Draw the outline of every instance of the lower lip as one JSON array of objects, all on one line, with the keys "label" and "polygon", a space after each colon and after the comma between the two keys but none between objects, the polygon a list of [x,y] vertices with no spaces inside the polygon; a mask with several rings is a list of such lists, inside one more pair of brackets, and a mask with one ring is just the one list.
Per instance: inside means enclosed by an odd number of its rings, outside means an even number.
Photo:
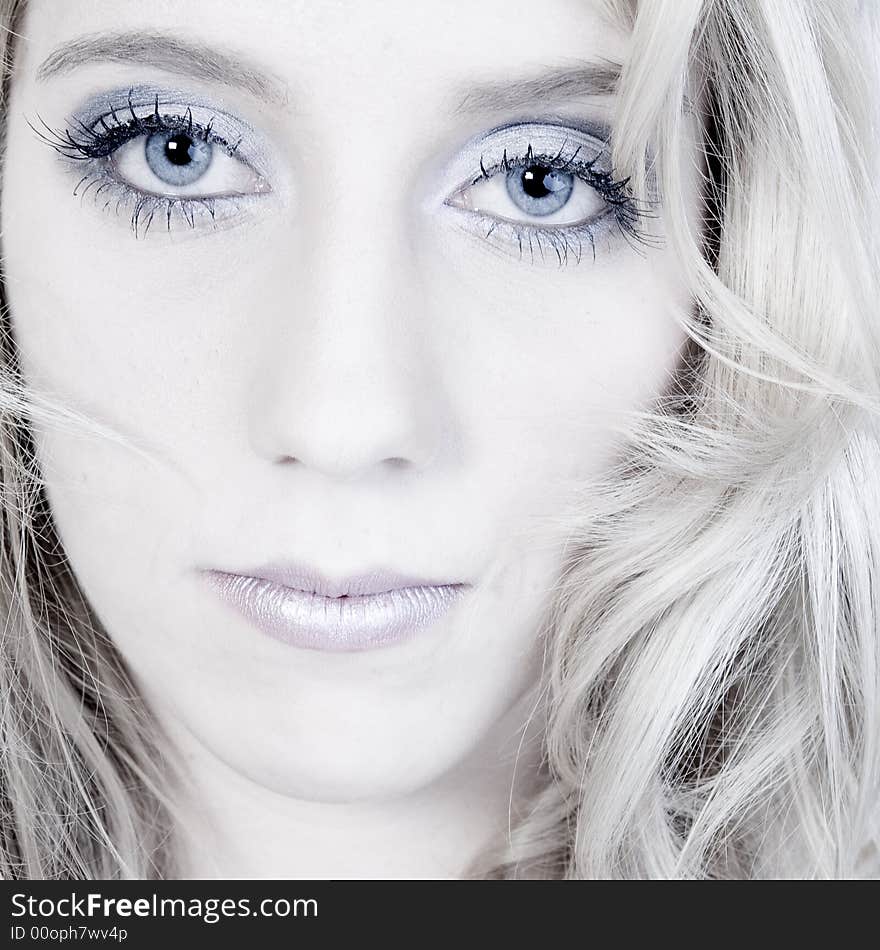
[{"label": "lower lip", "polygon": [[468,585],[463,584],[411,587],[375,594],[332,598],[300,590],[255,577],[219,572],[208,572],[207,576],[224,601],[242,614],[267,635],[289,645],[307,649],[336,652],[362,651],[390,645],[408,639],[417,631],[433,624],[459,601]]}]

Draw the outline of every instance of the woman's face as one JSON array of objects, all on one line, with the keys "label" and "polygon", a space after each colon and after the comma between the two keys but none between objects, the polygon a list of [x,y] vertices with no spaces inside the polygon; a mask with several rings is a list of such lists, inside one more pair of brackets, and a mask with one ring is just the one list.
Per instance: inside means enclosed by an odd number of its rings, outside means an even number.
[{"label": "woman's face", "polygon": [[[159,715],[193,754],[210,755],[261,786],[313,800],[376,798],[424,787],[514,738],[540,667],[539,626],[563,562],[570,487],[602,473],[615,451],[613,427],[622,411],[647,406],[665,385],[685,339],[671,312],[687,302],[678,262],[666,247],[641,243],[639,230],[662,235],[662,215],[643,219],[615,180],[602,139],[610,114],[608,66],[627,58],[627,38],[592,2],[485,0],[478,4],[180,0],[32,0],[23,22],[11,97],[2,205],[4,260],[15,335],[28,382],[121,434],[120,439],[41,425],[36,443],[59,533],[83,589]],[[337,581],[379,569],[461,588],[430,623],[383,640],[358,627],[298,633],[289,608],[252,618],[235,609],[213,583],[216,574],[252,576],[268,564],[287,578],[301,566]],[[266,625],[294,638],[287,643],[266,634]]]}]

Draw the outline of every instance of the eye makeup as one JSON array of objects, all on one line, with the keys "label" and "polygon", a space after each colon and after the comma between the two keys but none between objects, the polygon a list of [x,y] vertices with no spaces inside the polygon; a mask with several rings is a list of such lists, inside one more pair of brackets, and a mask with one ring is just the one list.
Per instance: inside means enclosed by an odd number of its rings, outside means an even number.
[{"label": "eye makeup", "polygon": [[[610,161],[610,133],[607,128],[590,124],[523,121],[502,126],[483,134],[464,148],[449,174],[463,175],[465,167],[476,168],[444,203],[463,214],[463,226],[497,245],[507,246],[533,263],[554,261],[560,266],[581,261],[587,248],[595,259],[598,239],[620,237],[632,245],[654,246],[657,239],[642,226],[654,214],[650,205],[638,201],[628,190],[629,179],[616,179]],[[469,197],[476,187],[497,177],[506,179],[508,193],[521,211],[515,217],[488,213]],[[555,221],[577,182],[582,182],[597,197],[600,209],[584,219],[559,223]],[[555,214],[542,214],[541,201],[548,201]]]},{"label": "eye makeup", "polygon": [[[245,210],[271,191],[272,152],[256,130],[215,103],[184,93],[148,84],[117,90],[94,97],[69,118],[65,129],[53,129],[38,117],[30,126],[78,174],[73,195],[91,198],[101,210],[127,214],[135,237],[144,237],[156,221],[168,230],[237,223]],[[610,248],[618,237],[632,246],[652,246],[658,242],[644,225],[653,215],[652,202],[639,202],[628,190],[629,179],[617,179],[611,166],[610,131],[606,126],[565,117],[510,122],[480,134],[459,149],[441,176],[447,183],[443,206],[465,230],[532,263],[580,264],[587,250],[595,261],[600,238]]]},{"label": "eye makeup", "polygon": [[84,200],[89,195],[103,211],[128,212],[135,237],[143,237],[157,220],[169,231],[181,225],[192,229],[205,222],[213,225],[236,216],[245,204],[271,191],[265,170],[270,164],[259,136],[248,124],[208,102],[199,101],[190,96],[150,85],[117,90],[92,99],[70,117],[64,129],[53,129],[38,116],[29,124],[42,141],[51,146],[78,175],[73,194]]}]

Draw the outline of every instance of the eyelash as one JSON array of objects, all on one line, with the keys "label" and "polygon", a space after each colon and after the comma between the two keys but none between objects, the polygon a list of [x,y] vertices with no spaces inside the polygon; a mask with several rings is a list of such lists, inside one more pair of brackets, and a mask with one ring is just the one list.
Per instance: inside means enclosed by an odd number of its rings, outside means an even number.
[{"label": "eyelash", "polygon": [[[209,197],[164,195],[140,191],[115,177],[108,167],[108,159],[127,142],[162,131],[181,131],[235,155],[242,141],[241,137],[233,144],[212,130],[213,118],[203,125],[194,121],[190,107],[183,115],[162,112],[157,94],[148,115],[137,114],[130,94],[122,110],[112,107],[90,126],[74,118],[68,128],[55,131],[38,116],[42,130],[29,123],[36,134],[62,156],[73,162],[91,162],[93,166],[78,182],[73,193],[83,199],[91,190],[96,203],[102,194],[110,192],[102,210],[108,210],[115,203],[115,214],[126,204],[131,206],[130,224],[136,238],[145,236],[157,215],[170,232],[175,212],[194,230],[198,212],[216,223],[218,204],[235,205],[236,199],[231,196]],[[589,160],[580,157],[582,144],[566,157],[567,140],[555,155],[534,150],[530,143],[522,156],[510,158],[505,148],[501,160],[487,168],[481,155],[480,174],[471,181],[472,186],[495,175],[534,164],[573,174],[593,189],[608,206],[608,213],[579,225],[547,226],[502,219],[476,211],[467,212],[491,224],[482,236],[487,240],[497,233],[517,247],[522,258],[527,250],[533,263],[537,251],[544,262],[548,251],[555,253],[560,266],[568,263],[571,254],[579,264],[588,245],[595,262],[597,234],[609,215],[617,229],[630,245],[653,246],[657,241],[641,227],[642,222],[653,215],[649,207],[638,202],[628,190],[629,177],[617,181],[611,172],[595,167],[602,153]]]},{"label": "eyelash", "polygon": [[212,130],[213,118],[205,126],[195,122],[189,107],[183,115],[161,113],[158,95],[154,99],[152,111],[146,116],[137,114],[130,95],[123,111],[112,107],[90,127],[74,118],[68,128],[61,130],[52,129],[38,116],[42,129],[30,124],[34,132],[64,158],[74,162],[105,162],[91,169],[77,182],[73,194],[83,199],[95,185],[94,200],[108,190],[111,195],[102,208],[106,211],[113,203],[114,190],[116,195],[115,213],[127,202],[131,204],[131,226],[136,238],[145,236],[157,214],[165,218],[167,230],[171,231],[173,214],[177,211],[192,230],[196,227],[196,212],[204,213],[215,223],[218,203],[235,201],[231,196],[209,197],[164,195],[142,192],[111,175],[105,161],[127,142],[162,131],[181,132],[224,149],[230,156],[234,156],[241,143],[241,137],[233,145]]},{"label": "eyelash", "polygon": [[500,173],[535,165],[574,174],[597,192],[609,208],[607,214],[579,225],[544,226],[498,218],[475,211],[470,213],[482,218],[491,218],[491,224],[483,236],[488,239],[500,231],[516,242],[521,258],[528,249],[532,263],[537,249],[545,262],[545,250],[549,249],[556,254],[560,266],[569,264],[569,254],[574,254],[576,264],[580,263],[585,248],[589,245],[594,262],[596,257],[596,240],[600,225],[610,213],[618,230],[631,246],[656,246],[658,240],[641,227],[642,221],[655,216],[649,205],[637,201],[628,188],[630,177],[616,180],[611,172],[595,168],[601,153],[589,160],[578,157],[584,146],[578,145],[570,156],[564,157],[567,140],[555,154],[536,152],[530,143],[523,156],[510,159],[505,148],[501,160],[487,168],[481,155],[480,174],[470,182],[471,187]]}]

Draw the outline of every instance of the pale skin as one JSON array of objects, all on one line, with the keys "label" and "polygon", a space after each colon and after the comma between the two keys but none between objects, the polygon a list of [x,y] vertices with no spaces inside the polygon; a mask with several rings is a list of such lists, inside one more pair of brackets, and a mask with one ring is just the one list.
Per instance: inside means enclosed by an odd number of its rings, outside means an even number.
[{"label": "pale skin", "polygon": [[[607,122],[613,102],[601,90],[548,84],[541,96],[516,84],[592,61],[625,62],[628,37],[588,2],[549,0],[540,7],[510,0],[463,4],[356,3],[90,0],[33,0],[24,22],[12,90],[2,210],[5,268],[15,333],[27,379],[120,432],[144,451],[52,428],[38,430],[38,450],[60,536],[85,593],[118,646],[188,771],[192,789],[175,793],[187,828],[180,842],[182,874],[191,877],[458,877],[535,783],[543,711],[533,695],[541,664],[540,622],[561,565],[567,485],[602,471],[615,451],[611,423],[621,411],[646,405],[670,378],[685,339],[671,312],[687,303],[678,262],[667,247],[636,247],[612,226],[576,243],[560,231],[532,244],[491,227],[492,216],[538,225],[487,179],[466,199],[447,201],[502,150],[484,135],[503,126],[508,158],[585,139],[582,124]],[[374,651],[334,654],[280,645],[228,610],[198,579],[197,569],[263,562],[294,557],[341,576],[378,565],[473,584],[459,608],[407,642]],[[249,196],[240,206],[219,203],[216,216],[156,213],[147,234],[132,234],[130,193],[116,214],[119,185],[75,199],[73,189],[94,164],[71,162],[40,140],[27,123],[61,129],[90,102],[145,83],[161,91],[162,113],[191,108],[197,124],[217,115],[243,136],[239,149],[214,169],[213,195],[229,187]],[[187,75],[193,56],[83,56],[41,79],[37,71],[53,52],[85,34],[169,35],[247,65],[244,77]],[[130,186],[168,195],[134,148],[124,168]],[[583,182],[569,206],[597,220],[608,208]],[[553,241],[563,242],[570,261],[561,265]],[[662,235],[662,215],[649,226]]]}]

